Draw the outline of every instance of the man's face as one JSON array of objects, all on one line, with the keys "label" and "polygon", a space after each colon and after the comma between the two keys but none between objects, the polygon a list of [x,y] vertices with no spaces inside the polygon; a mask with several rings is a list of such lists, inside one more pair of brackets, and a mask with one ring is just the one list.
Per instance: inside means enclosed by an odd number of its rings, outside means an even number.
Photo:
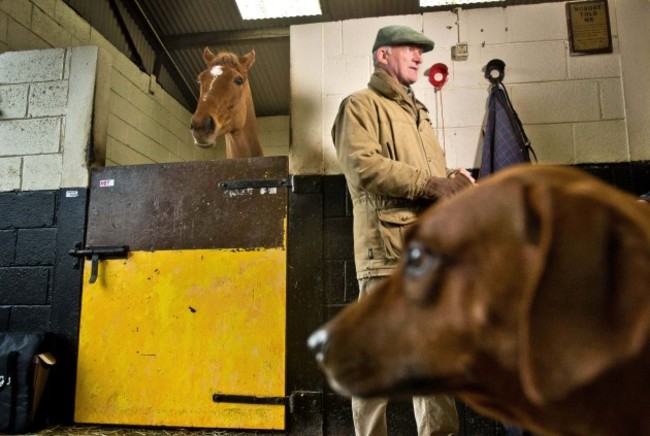
[{"label": "man's face", "polygon": [[386,71],[398,80],[403,85],[408,86],[416,82],[418,77],[419,66],[422,62],[423,51],[421,47],[413,45],[402,45],[383,48],[383,53],[379,53],[379,62],[383,64]]}]

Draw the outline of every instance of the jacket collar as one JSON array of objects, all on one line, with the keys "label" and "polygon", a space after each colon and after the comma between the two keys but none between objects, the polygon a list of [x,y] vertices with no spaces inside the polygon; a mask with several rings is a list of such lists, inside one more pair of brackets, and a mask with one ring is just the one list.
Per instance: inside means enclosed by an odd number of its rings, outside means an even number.
[{"label": "jacket collar", "polygon": [[[368,87],[383,96],[394,101],[399,104],[408,106],[413,111],[417,114],[417,111],[422,105],[415,99],[414,94],[411,88],[402,85],[393,77],[383,69],[379,67],[375,67],[375,70],[370,79]],[[410,96],[408,91],[408,90],[410,90]]]}]

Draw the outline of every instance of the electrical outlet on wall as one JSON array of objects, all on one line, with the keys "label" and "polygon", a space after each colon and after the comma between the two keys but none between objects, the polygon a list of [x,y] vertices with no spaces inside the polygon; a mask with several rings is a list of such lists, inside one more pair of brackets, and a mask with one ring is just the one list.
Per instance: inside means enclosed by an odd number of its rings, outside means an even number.
[{"label": "electrical outlet on wall", "polygon": [[454,46],[452,46],[451,50],[452,60],[459,61],[467,60],[468,58],[469,53],[468,48],[468,44],[466,43],[458,43]]}]

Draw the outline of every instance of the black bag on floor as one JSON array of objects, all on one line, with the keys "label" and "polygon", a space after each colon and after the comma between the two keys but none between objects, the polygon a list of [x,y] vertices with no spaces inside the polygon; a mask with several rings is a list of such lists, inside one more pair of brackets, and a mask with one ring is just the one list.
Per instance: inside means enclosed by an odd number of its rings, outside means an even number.
[{"label": "black bag on floor", "polygon": [[54,363],[46,356],[47,365],[43,362],[45,341],[45,334],[35,333],[9,333],[0,333],[0,433],[24,433],[34,429],[37,408],[44,381],[42,377],[47,374],[47,366]]}]

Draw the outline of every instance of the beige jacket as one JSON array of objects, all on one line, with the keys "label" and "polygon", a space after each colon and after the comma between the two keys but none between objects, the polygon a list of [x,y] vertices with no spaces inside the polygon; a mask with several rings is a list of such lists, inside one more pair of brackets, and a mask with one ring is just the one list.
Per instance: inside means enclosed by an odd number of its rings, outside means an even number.
[{"label": "beige jacket", "polygon": [[332,137],[335,145],[340,166],[345,175],[353,204],[355,260],[358,278],[388,275],[396,265],[402,250],[403,231],[429,203],[419,200],[429,177],[445,177],[447,173],[444,155],[433,129],[428,111],[422,103],[408,96],[403,86],[382,69],[376,68],[366,89],[353,93],[342,102],[332,130]]}]

